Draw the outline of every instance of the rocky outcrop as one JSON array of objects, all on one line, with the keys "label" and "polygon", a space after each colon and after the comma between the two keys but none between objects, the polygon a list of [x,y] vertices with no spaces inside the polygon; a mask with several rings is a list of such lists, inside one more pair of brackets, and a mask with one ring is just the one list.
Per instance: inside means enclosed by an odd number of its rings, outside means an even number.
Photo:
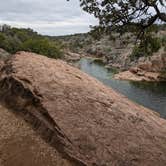
[{"label": "rocky outcrop", "polygon": [[[166,76],[163,75],[165,74],[153,72],[149,72],[142,70],[141,70],[138,68],[133,68],[131,69],[129,70],[131,71],[127,71],[121,72],[117,74],[115,74],[114,78],[120,80],[125,80],[136,81],[140,81],[155,82],[166,81]],[[135,72],[136,71],[138,72]]]},{"label": "rocky outcrop", "polygon": [[66,160],[62,158],[60,154],[53,148],[51,147],[46,143],[38,136],[36,134],[29,125],[25,123],[22,118],[13,113],[9,110],[0,105],[0,118],[1,116],[0,125],[0,166],[72,166],[73,164]]},{"label": "rocky outcrop", "polygon": [[147,60],[145,62],[141,63],[138,64],[138,68],[139,68],[148,72],[157,72],[155,73],[160,72],[164,72],[166,69],[166,52],[165,52],[160,55],[155,55],[151,57]]},{"label": "rocky outcrop", "polygon": [[166,166],[166,120],[160,118],[157,114],[150,110],[133,103],[126,98],[107,87],[98,81],[77,69],[68,65],[64,61],[50,59],[39,55],[23,52],[19,52],[6,62],[1,70],[0,79],[0,102],[9,107],[10,107],[17,116],[21,117],[31,124],[36,132],[65,158],[71,161],[76,165],[111,166],[122,165],[126,166],[135,165]]},{"label": "rocky outcrop", "polygon": [[147,59],[146,61],[142,62],[141,62],[135,67],[130,68],[129,71],[122,72],[118,74],[115,75],[115,79],[129,80],[134,81],[166,81],[166,53],[164,53],[160,55],[155,55]]},{"label": "rocky outcrop", "polygon": [[82,56],[81,54],[74,53],[69,51],[68,49],[66,52],[65,50],[64,59],[65,61],[70,62],[74,62],[80,60]]}]

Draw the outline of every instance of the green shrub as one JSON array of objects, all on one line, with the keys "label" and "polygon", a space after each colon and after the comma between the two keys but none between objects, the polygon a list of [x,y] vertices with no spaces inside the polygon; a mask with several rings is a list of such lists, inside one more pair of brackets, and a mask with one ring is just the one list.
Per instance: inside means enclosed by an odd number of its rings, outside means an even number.
[{"label": "green shrub", "polygon": [[27,40],[21,45],[22,50],[27,51],[28,51],[40,54],[45,55],[48,57],[53,58],[60,58],[62,55],[62,51],[60,51],[60,47],[59,49],[53,42],[51,42],[47,39],[32,39],[34,38]]},{"label": "green shrub", "polygon": [[161,39],[157,37],[152,37],[149,33],[141,42],[140,44],[135,46],[133,49],[131,56],[131,60],[132,59],[138,58],[144,56],[152,56],[153,53],[158,51],[161,48],[162,44]]},{"label": "green shrub", "polygon": [[162,47],[163,45],[165,52],[166,50],[166,35],[162,37]]},{"label": "green shrub", "polygon": [[136,45],[133,49],[131,56],[130,56],[132,60],[136,58],[138,58],[142,56],[144,56],[143,51],[140,47]]},{"label": "green shrub", "polygon": [[61,46],[60,42],[52,41],[52,40],[38,34],[32,30],[30,29],[26,29],[10,28],[9,26],[5,26],[5,27],[1,33],[0,31],[0,48],[2,48],[9,52],[10,53],[15,53],[18,51],[28,51],[33,52],[47,56],[53,58],[61,58],[63,54],[62,49],[62,44]]},{"label": "green shrub", "polygon": [[105,51],[108,53],[112,52],[112,48],[109,47],[108,49],[107,47]]},{"label": "green shrub", "polygon": [[152,52],[157,52],[161,47],[161,39],[157,37],[153,38],[150,38],[149,43],[150,50],[149,54],[154,53]]}]

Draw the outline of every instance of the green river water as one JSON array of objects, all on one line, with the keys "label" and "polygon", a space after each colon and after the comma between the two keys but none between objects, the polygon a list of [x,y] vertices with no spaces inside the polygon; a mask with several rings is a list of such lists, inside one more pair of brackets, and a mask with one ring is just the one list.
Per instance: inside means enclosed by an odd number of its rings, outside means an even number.
[{"label": "green river water", "polygon": [[153,110],[159,113],[160,113],[161,117],[166,118],[166,84],[165,82],[161,83],[150,83],[140,82],[122,81],[113,79],[113,75],[114,75],[113,71],[109,69],[106,69],[103,64],[95,62],[94,63],[92,59],[86,58],[82,58],[78,63],[80,69],[90,75],[96,78],[102,82],[106,85],[111,87],[115,90],[121,93],[126,96],[133,101]]}]

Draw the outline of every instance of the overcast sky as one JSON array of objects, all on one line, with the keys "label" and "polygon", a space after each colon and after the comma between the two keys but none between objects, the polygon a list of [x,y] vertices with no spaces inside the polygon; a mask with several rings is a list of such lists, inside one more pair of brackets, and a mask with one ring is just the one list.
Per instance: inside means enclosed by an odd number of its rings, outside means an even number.
[{"label": "overcast sky", "polygon": [[31,28],[42,34],[53,35],[63,35],[67,34],[80,33],[89,31],[89,25],[93,25],[97,24],[97,20],[92,16],[84,12],[79,6],[79,0],[70,0],[70,3],[65,0],[2,0],[0,6],[0,24],[8,24],[12,26],[19,27]]}]

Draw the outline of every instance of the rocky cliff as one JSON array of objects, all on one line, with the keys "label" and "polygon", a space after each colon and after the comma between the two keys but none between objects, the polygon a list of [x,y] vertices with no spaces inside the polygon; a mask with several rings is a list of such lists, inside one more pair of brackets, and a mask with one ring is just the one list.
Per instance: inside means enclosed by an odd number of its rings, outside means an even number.
[{"label": "rocky cliff", "polygon": [[[0,74],[0,102],[11,109],[15,115],[23,119],[32,126],[35,131],[52,147],[64,158],[71,161],[72,165],[99,166],[128,166],[133,165],[166,166],[166,120],[160,118],[157,114],[150,110],[136,104],[130,101],[125,97],[108,88],[98,81],[77,69],[68,65],[64,61],[50,59],[39,55],[23,52],[19,52],[3,64]],[[4,152],[0,149],[0,154]]]},{"label": "rocky cliff", "polygon": [[122,72],[116,75],[115,76],[116,79],[130,80],[133,81],[166,81],[166,52],[162,52],[164,53],[153,55],[153,56],[148,58],[144,61],[141,61],[141,59],[137,65],[137,66],[130,68],[129,71]]}]

